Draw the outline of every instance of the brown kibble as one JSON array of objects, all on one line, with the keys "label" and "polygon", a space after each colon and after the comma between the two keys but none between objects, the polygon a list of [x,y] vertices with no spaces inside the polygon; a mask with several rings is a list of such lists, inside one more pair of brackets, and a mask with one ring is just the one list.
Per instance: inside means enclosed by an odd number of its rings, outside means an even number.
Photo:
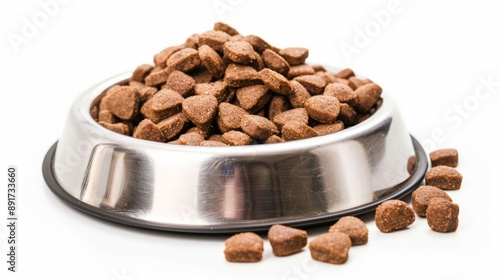
[{"label": "brown kibble", "polygon": [[217,52],[207,45],[201,45],[198,49],[200,59],[202,63],[211,75],[216,78],[221,78],[224,74],[225,68],[225,64],[220,56]]},{"label": "brown kibble", "polygon": [[226,70],[224,80],[227,84],[229,86],[238,88],[248,86],[259,84],[263,84],[259,76],[259,72],[258,72],[250,66],[243,65],[237,64],[229,64]]},{"label": "brown kibble", "polygon": [[354,108],[357,112],[364,113],[368,112],[376,103],[381,95],[383,89],[378,85],[374,83],[370,83],[362,86],[356,89],[355,92],[357,102]]},{"label": "brown kibble", "polygon": [[180,144],[185,145],[199,146],[205,139],[204,135],[201,134],[197,132],[187,132],[179,136],[178,140]]},{"label": "brown kibble", "polygon": [[136,88],[128,86],[122,86],[107,95],[106,98],[108,103],[107,110],[117,117],[123,120],[130,120],[134,118],[137,114],[139,110],[140,99],[138,90]]},{"label": "brown kibble", "polygon": [[232,61],[236,63],[243,64],[251,64],[256,58],[256,54],[253,49],[251,45],[247,42],[243,41],[229,41],[223,44],[223,49],[224,55]]},{"label": "brown kibble", "polygon": [[166,68],[159,71],[151,71],[149,75],[145,78],[145,85],[148,87],[152,87],[159,86],[167,82],[168,77],[170,74],[174,69],[172,68]]},{"label": "brown kibble", "polygon": [[183,113],[178,113],[161,121],[157,123],[157,125],[162,132],[166,140],[169,141],[171,140],[179,134],[186,126],[189,120],[187,119]]},{"label": "brown kibble", "polygon": [[228,145],[220,141],[209,140],[205,140],[203,141],[198,145],[201,146],[228,146]]},{"label": "brown kibble", "polygon": [[260,110],[269,102],[272,97],[272,93],[270,92],[268,87],[264,85],[256,85],[240,88],[236,92],[236,98],[240,106],[245,110],[251,113],[254,113]]},{"label": "brown kibble", "polygon": [[213,76],[212,75],[205,67],[206,66],[201,65],[196,69],[190,72],[190,76],[194,79],[197,84],[200,83],[208,83],[212,81],[213,80]]},{"label": "brown kibble", "polygon": [[139,123],[134,132],[133,137],[141,139],[159,142],[165,142],[166,140],[164,136],[158,126],[149,119],[144,119]]},{"label": "brown kibble", "polygon": [[293,89],[290,83],[287,78],[277,72],[267,68],[261,70],[258,74],[260,78],[265,85],[267,86],[276,93],[284,95],[288,95],[293,94]]},{"label": "brown kibble", "polygon": [[135,88],[139,91],[144,88],[146,88],[146,85],[144,83],[136,81],[130,80],[128,84],[128,86]]},{"label": "brown kibble", "polygon": [[175,91],[184,97],[187,97],[193,94],[195,85],[196,85],[195,80],[190,76],[180,71],[176,70],[171,73],[167,79],[165,86],[165,88],[167,88]]},{"label": "brown kibble", "polygon": [[198,48],[199,34],[192,34],[192,35],[188,37],[183,45],[184,48],[191,48],[196,49]]},{"label": "brown kibble", "polygon": [[228,93],[228,89],[227,84],[223,81],[219,80],[212,83],[200,83],[195,85],[194,90],[196,95],[211,95],[217,98],[218,103],[223,102],[226,98]]},{"label": "brown kibble", "polygon": [[342,264],[346,262],[348,258],[348,254],[349,250],[352,245],[351,240],[347,234],[340,232],[331,232],[322,234],[317,237],[310,242],[309,247],[310,252],[313,259],[319,261],[334,264]]},{"label": "brown kibble", "polygon": [[286,141],[282,138],[276,135],[272,135],[264,141],[264,144],[268,144],[279,143],[285,142]]},{"label": "brown kibble", "polygon": [[99,110],[97,117],[98,122],[103,123],[112,124],[116,122],[117,121],[116,118],[110,111],[106,110]]},{"label": "brown kibble", "polygon": [[315,74],[315,69],[312,67],[306,64],[301,64],[299,65],[291,66],[288,72],[287,78],[292,79],[298,76],[307,75],[311,75]]},{"label": "brown kibble", "polygon": [[429,155],[432,167],[443,165],[453,167],[457,167],[458,165],[458,151],[455,149],[439,149],[441,150],[436,150],[430,153]]},{"label": "brown kibble", "polygon": [[350,126],[354,124],[355,123],[357,118],[357,114],[355,110],[352,107],[345,103],[340,103],[340,110],[337,119],[342,121],[346,126]]},{"label": "brown kibble", "polygon": [[187,72],[194,69],[200,65],[201,61],[198,54],[198,51],[192,48],[185,48],[176,52],[169,57],[167,61],[167,67],[173,70],[178,70],[183,72]]},{"label": "brown kibble", "polygon": [[303,122],[306,125],[309,121],[309,116],[306,109],[304,108],[295,108],[297,109],[293,109],[285,111],[284,111],[276,115],[273,119],[273,123],[281,130],[284,125],[291,120]]},{"label": "brown kibble", "polygon": [[186,117],[194,124],[202,130],[206,130],[210,127],[212,119],[214,118],[217,111],[218,104],[217,97],[210,95],[197,95],[186,98],[182,103],[182,110]]},{"label": "brown kibble", "polygon": [[274,134],[274,135],[279,133],[278,129],[275,124],[268,119],[267,118],[255,115],[244,115],[242,118],[241,127],[242,131],[252,137],[259,139],[265,139],[269,137]]},{"label": "brown kibble", "polygon": [[443,165],[439,165],[441,166],[436,166],[429,169],[425,175],[425,180],[426,184],[437,187],[444,190],[456,190],[460,189],[463,177],[457,170],[451,167]]},{"label": "brown kibble", "polygon": [[127,124],[121,123],[110,123],[102,122],[102,121],[98,123],[107,129],[108,129],[117,133],[125,135],[130,135],[130,128]]},{"label": "brown kibble", "polygon": [[421,217],[426,217],[426,213],[427,209],[430,199],[437,197],[445,199],[451,202],[452,200],[448,194],[442,190],[436,187],[423,185],[416,189],[412,194],[411,199],[411,203],[414,210],[417,215]]},{"label": "brown kibble", "polygon": [[314,130],[320,135],[324,135],[337,132],[343,130],[344,128],[344,124],[342,121],[338,120],[333,123],[329,124],[320,124],[313,127]]},{"label": "brown kibble", "polygon": [[262,59],[265,64],[266,67],[270,69],[279,73],[284,76],[287,76],[290,69],[290,66],[286,60],[278,54],[272,50],[271,49],[267,49],[263,51],[262,55]]},{"label": "brown kibble", "polygon": [[363,221],[356,217],[352,216],[345,216],[340,219],[333,225],[329,228],[329,232],[341,232],[347,234],[350,238],[353,246],[358,245],[362,245],[367,244],[368,240],[368,229]]},{"label": "brown kibble", "polygon": [[231,131],[225,132],[222,136],[223,141],[224,143],[232,146],[249,145],[252,141],[251,137],[248,135],[240,131],[232,130]]},{"label": "brown kibble", "polygon": [[345,68],[345,69],[338,71],[340,72],[335,73],[335,76],[338,78],[345,79],[349,79],[351,77],[355,76],[355,74],[353,70],[349,68]]},{"label": "brown kibble", "polygon": [[223,50],[223,45],[229,40],[231,36],[228,34],[222,31],[215,30],[211,30],[200,34],[200,36],[198,42],[199,46],[206,45],[207,45],[217,52],[222,54]]},{"label": "brown kibble", "polygon": [[303,85],[311,95],[317,95],[322,94],[327,84],[324,79],[316,75],[304,75],[302,76],[298,76],[293,79],[297,81]]},{"label": "brown kibble", "polygon": [[163,89],[158,92],[145,103],[141,108],[141,112],[145,117],[149,119],[155,123],[157,123],[166,118],[180,112],[182,103],[184,99],[181,95],[176,92],[172,90],[167,89]]},{"label": "brown kibble", "polygon": [[430,200],[426,212],[427,222],[429,226],[433,231],[445,233],[448,232],[453,232],[457,230],[459,223],[458,214],[459,216],[459,206],[451,201],[441,198],[435,197]]},{"label": "brown kibble", "polygon": [[269,104],[268,112],[268,116],[270,120],[273,120],[276,115],[282,112],[293,108],[290,103],[288,98],[282,95],[274,95],[271,100]]},{"label": "brown kibble", "polygon": [[409,205],[404,202],[400,200],[387,200],[379,205],[376,209],[375,214],[375,220],[377,228],[382,232],[387,233],[404,229],[411,225],[415,220],[415,214],[413,209]]},{"label": "brown kibble", "polygon": [[266,49],[273,49],[272,46],[265,41],[261,38],[257,36],[253,35],[248,35],[243,38],[243,40],[251,44],[254,50],[260,54]]},{"label": "brown kibble", "polygon": [[154,87],[145,87],[140,90],[139,91],[140,102],[143,103],[144,103],[152,97],[158,92],[158,89]]},{"label": "brown kibble", "polygon": [[273,252],[274,256],[288,256],[296,253],[301,251],[307,244],[307,232],[303,230],[281,225],[273,225],[269,230],[267,236],[271,245]]},{"label": "brown kibble", "polygon": [[221,31],[226,33],[232,36],[239,35],[239,32],[235,29],[227,24],[222,22],[216,22],[214,25],[213,30],[217,31]]},{"label": "brown kibble", "polygon": [[289,98],[290,102],[294,108],[300,108],[304,107],[306,102],[311,96],[304,86],[298,82],[294,80],[293,80],[289,82],[291,84],[293,89],[293,93],[289,95]]},{"label": "brown kibble", "polygon": [[347,85],[353,90],[355,90],[364,85],[372,83],[372,81],[368,79],[360,79],[356,77],[350,77],[348,80]]},{"label": "brown kibble", "polygon": [[411,156],[408,158],[407,165],[407,169],[408,173],[413,174],[414,171],[416,167],[417,161],[416,162],[416,158],[415,156]]},{"label": "brown kibble", "polygon": [[331,96],[321,95],[317,95],[310,98],[306,101],[305,106],[310,117],[316,120],[321,123],[331,123],[335,122],[340,111],[340,104],[337,98]]},{"label": "brown kibble", "polygon": [[241,125],[241,121],[243,116],[249,113],[240,107],[230,103],[223,102],[219,104],[218,109],[217,123],[219,128],[222,133],[227,132],[231,130],[236,130],[240,129]]},{"label": "brown kibble", "polygon": [[279,54],[291,65],[299,65],[304,63],[308,56],[308,49],[304,48],[296,47],[291,48],[280,49]]},{"label": "brown kibble", "polygon": [[230,262],[257,262],[261,260],[264,248],[263,247],[264,240],[258,235],[254,233],[250,232],[244,232],[232,236],[225,241],[225,248],[224,252],[226,260]]},{"label": "brown kibble", "polygon": [[331,83],[326,86],[324,91],[324,95],[327,95],[335,97],[342,103],[346,103],[350,106],[352,106],[356,105],[356,96],[354,92],[350,87],[340,83]]},{"label": "brown kibble", "polygon": [[164,49],[154,56],[154,61],[155,65],[161,68],[165,68],[168,58],[174,53],[182,49],[182,46],[180,45],[178,46],[171,46]]},{"label": "brown kibble", "polygon": [[131,81],[144,82],[144,78],[148,75],[153,68],[154,67],[148,64],[142,64],[135,69],[130,79]]},{"label": "brown kibble", "polygon": [[287,141],[290,141],[304,139],[314,137],[319,135],[318,132],[306,124],[301,121],[295,121],[293,120],[288,122],[282,127],[282,131],[281,131],[283,139]]}]

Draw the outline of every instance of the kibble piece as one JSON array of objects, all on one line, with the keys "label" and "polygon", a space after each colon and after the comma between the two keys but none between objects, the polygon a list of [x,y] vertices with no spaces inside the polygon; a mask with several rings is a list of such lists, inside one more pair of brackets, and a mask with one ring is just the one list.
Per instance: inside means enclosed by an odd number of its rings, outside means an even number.
[{"label": "kibble piece", "polygon": [[278,129],[275,124],[268,119],[267,118],[255,115],[244,115],[242,118],[241,127],[242,131],[252,137],[259,139],[265,139],[271,136],[279,133]]},{"label": "kibble piece", "polygon": [[222,31],[216,30],[211,30],[200,34],[200,36],[198,42],[199,45],[207,45],[209,46],[217,52],[220,53],[224,52],[223,51],[223,45],[229,40],[231,36],[228,34]]},{"label": "kibble piece", "polygon": [[154,87],[146,87],[140,90],[139,89],[139,94],[140,100],[142,104],[144,103],[152,97],[158,92],[158,89]]},{"label": "kibble piece", "polygon": [[186,117],[194,124],[202,130],[206,130],[210,127],[212,119],[214,118],[217,111],[218,101],[216,97],[211,95],[196,95],[187,98],[183,100],[182,105],[182,110]]},{"label": "kibble piece", "polygon": [[197,84],[200,83],[208,83],[212,81],[214,76],[209,72],[205,66],[201,65],[196,69],[190,72],[190,76],[194,79]]},{"label": "kibble piece", "polygon": [[250,136],[240,131],[232,130],[227,132],[226,132],[222,135],[223,143],[233,146],[247,145],[251,143],[252,140]]},{"label": "kibble piece", "polygon": [[139,91],[147,86],[144,83],[136,81],[130,80],[129,81],[128,86],[133,87],[137,89]]},{"label": "kibble piece", "polygon": [[230,103],[224,102],[219,104],[218,109],[217,123],[219,128],[222,133],[227,132],[231,130],[236,130],[240,129],[241,125],[241,121],[243,116],[249,113],[240,107]]},{"label": "kibble piece", "polygon": [[356,122],[357,114],[357,113],[352,107],[345,103],[340,103],[340,110],[337,119],[342,121],[346,126],[350,126]]},{"label": "kibble piece", "polygon": [[108,110],[99,110],[97,117],[99,123],[100,122],[110,124],[112,124],[116,122],[117,120],[115,116]]},{"label": "kibble piece", "polygon": [[158,128],[159,127],[167,141],[171,140],[179,134],[186,126],[189,120],[187,119],[183,113],[178,113],[161,121],[157,123]]},{"label": "kibble piece", "polygon": [[166,67],[166,63],[169,57],[174,53],[182,49],[182,46],[180,45],[178,46],[171,46],[164,49],[154,56],[154,61],[155,65],[161,68],[165,68]]},{"label": "kibble piece", "polygon": [[460,189],[462,181],[463,176],[455,169],[451,167],[443,165],[439,165],[441,166],[436,166],[429,169],[425,175],[425,180],[426,184],[437,187],[444,190],[456,190]]},{"label": "kibble piece", "polygon": [[293,120],[288,122],[282,127],[282,131],[281,131],[283,139],[287,140],[285,141],[290,141],[304,139],[314,137],[319,135],[318,132],[303,122],[301,121],[295,121]]},{"label": "kibble piece", "polygon": [[451,232],[455,231],[458,227],[459,221],[458,217],[459,213],[459,206],[451,201],[441,198],[434,197],[430,200],[426,212],[427,222],[429,226],[433,231],[440,232]]},{"label": "kibble piece", "polygon": [[201,144],[205,139],[204,136],[197,132],[187,132],[179,136],[178,140],[180,144],[184,145],[188,145],[197,146]]},{"label": "kibble piece", "polygon": [[408,173],[413,174],[417,165],[416,156],[411,156],[408,158],[407,165],[407,169]]},{"label": "kibble piece", "polygon": [[353,90],[355,90],[364,85],[372,83],[372,81],[368,79],[360,79],[356,77],[350,77],[347,82],[347,85]]},{"label": "kibble piece", "polygon": [[331,96],[321,95],[316,95],[306,100],[305,107],[310,117],[316,120],[321,123],[331,123],[335,122],[340,111],[340,104],[337,98]]},{"label": "kibble piece", "polygon": [[291,109],[292,107],[289,101],[285,96],[279,95],[274,95],[269,104],[268,112],[268,116],[270,120],[274,120],[274,117],[278,114],[284,111]]},{"label": "kibble piece", "polygon": [[313,127],[314,130],[320,135],[324,135],[337,132],[343,130],[344,128],[344,124],[342,121],[338,120],[333,123],[329,124],[320,124]]},{"label": "kibble piece", "polygon": [[351,240],[347,234],[340,232],[331,232],[322,234],[317,237],[311,241],[308,247],[310,251],[311,257],[315,260],[328,263],[335,264],[342,264],[346,262],[348,258],[348,252],[352,245]]},{"label": "kibble piece", "polygon": [[336,73],[335,74],[336,77],[344,79],[348,79],[353,76],[355,76],[355,74],[353,70],[349,68],[346,68],[341,70]]},{"label": "kibble piece", "polygon": [[266,41],[259,37],[255,35],[248,35],[243,38],[243,40],[251,44],[254,50],[260,54],[266,49],[272,48],[272,46],[266,42]]},{"label": "kibble piece", "polygon": [[144,119],[139,123],[134,132],[133,137],[141,139],[159,142],[165,142],[166,140],[164,136],[158,126],[149,119]]},{"label": "kibble piece", "polygon": [[444,165],[452,167],[457,167],[458,165],[458,151],[455,149],[442,149],[431,152],[429,155],[431,162],[431,166],[433,167],[441,165]]},{"label": "kibble piece", "polygon": [[183,72],[187,72],[194,69],[200,65],[201,63],[197,50],[192,48],[183,48],[170,56],[167,61],[167,67],[173,70],[178,70]]},{"label": "kibble piece", "polygon": [[342,103],[346,103],[350,106],[354,106],[356,103],[356,96],[354,92],[350,87],[340,83],[331,83],[326,86],[324,91],[324,95],[327,95],[335,97]]},{"label": "kibble piece", "polygon": [[198,54],[200,59],[202,63],[211,75],[216,78],[221,78],[224,74],[225,68],[225,64],[220,56],[217,52],[207,45],[203,45],[198,48]]},{"label": "kibble piece", "polygon": [[241,87],[254,85],[258,84],[262,84],[259,74],[255,69],[250,66],[243,65],[237,64],[229,64],[227,68],[226,68],[224,80],[229,86],[238,88]]},{"label": "kibble piece", "polygon": [[264,144],[281,143],[286,141],[282,138],[276,135],[272,135],[264,141]]},{"label": "kibble piece", "polygon": [[272,50],[271,49],[267,49],[263,51],[262,55],[262,59],[266,67],[270,69],[279,73],[284,76],[287,76],[290,69],[290,66],[286,60],[281,56]]},{"label": "kibble piece", "polygon": [[293,93],[293,89],[290,83],[287,78],[277,72],[272,70],[268,68],[265,68],[258,72],[259,76],[262,81],[267,86],[276,93],[284,95],[289,95]]},{"label": "kibble piece", "polygon": [[232,36],[239,35],[239,32],[235,29],[227,24],[222,22],[216,22],[214,25],[213,30],[220,31],[222,31]]},{"label": "kibble piece", "polygon": [[243,41],[229,41],[223,44],[223,49],[224,55],[228,57],[232,61],[236,63],[245,64],[251,64],[256,58],[256,54],[253,49],[251,45],[247,42]]},{"label": "kibble piece", "polygon": [[308,56],[308,49],[304,48],[297,47],[293,47],[291,48],[285,48],[280,50],[279,53],[290,65],[299,65],[304,63]]},{"label": "kibble piece", "polygon": [[173,70],[176,70],[172,68],[166,68],[159,71],[151,71],[149,75],[145,78],[145,85],[148,87],[153,87],[158,86],[163,84],[167,81],[168,77]]},{"label": "kibble piece", "polygon": [[300,108],[304,107],[306,102],[311,96],[307,90],[303,85],[298,82],[294,80],[290,81],[290,85],[291,84],[293,89],[293,93],[289,95],[289,98],[290,102],[294,108]]},{"label": "kibble piece", "polygon": [[131,81],[144,82],[144,78],[148,75],[153,68],[154,67],[148,64],[142,64],[135,69],[130,79]]},{"label": "kibble piece", "polygon": [[261,260],[264,248],[263,247],[264,240],[258,235],[254,233],[250,232],[244,232],[232,236],[225,241],[225,248],[224,252],[226,260],[230,262],[257,262]]},{"label": "kibble piece", "polygon": [[236,92],[236,97],[238,101],[240,106],[245,110],[251,113],[254,113],[260,110],[269,102],[272,97],[272,94],[268,87],[264,85],[256,85],[240,88]]},{"label": "kibble piece", "polygon": [[357,101],[356,105],[354,107],[357,112],[364,113],[368,112],[376,103],[381,95],[383,89],[378,85],[374,83],[370,83],[362,86],[356,89],[355,93]]},{"label": "kibble piece", "polygon": [[400,200],[387,200],[379,205],[376,209],[375,214],[375,220],[377,228],[382,232],[387,233],[404,229],[411,225],[415,220],[415,214],[413,209],[409,205],[404,202]]},{"label": "kibble piece", "polygon": [[333,225],[329,228],[329,232],[341,232],[347,234],[350,238],[353,246],[356,245],[365,245],[368,241],[368,229],[363,221],[356,217],[352,216],[345,216],[340,219]]},{"label": "kibble piece", "polygon": [[284,125],[291,120],[303,122],[306,125],[309,121],[309,116],[306,109],[304,108],[295,108],[297,109],[293,109],[282,112],[277,115],[273,118],[273,123],[281,130]]},{"label": "kibble piece", "polygon": [[180,94],[174,91],[167,89],[163,89],[158,92],[151,98],[143,104],[141,108],[141,112],[145,117],[149,119],[155,123],[157,123],[166,118],[180,112],[182,103],[184,99]]},{"label": "kibble piece", "polygon": [[421,217],[426,217],[426,213],[427,209],[430,199],[437,197],[445,199],[451,202],[452,200],[450,196],[444,191],[436,187],[432,186],[423,185],[416,189],[412,194],[411,199],[411,203],[414,210],[417,215]]},{"label": "kibble piece", "polygon": [[220,141],[209,140],[205,140],[203,141],[198,145],[201,146],[228,146],[228,145]]},{"label": "kibble piece", "polygon": [[165,86],[165,88],[167,88],[175,91],[184,97],[187,97],[193,94],[195,85],[196,85],[195,80],[190,76],[180,71],[176,70],[171,73],[167,79]]},{"label": "kibble piece", "polygon": [[199,38],[199,34],[192,34],[192,35],[188,37],[183,45],[184,48],[190,48],[197,49],[198,47]]},{"label": "kibble piece", "polygon": [[137,114],[139,110],[140,99],[138,90],[136,88],[128,86],[122,86],[107,95],[106,97],[108,104],[108,110],[114,115],[119,118],[123,120],[130,120],[134,118]]},{"label": "kibble piece", "polygon": [[195,94],[198,95],[211,95],[217,98],[217,100],[219,103],[224,101],[226,98],[228,93],[228,89],[227,84],[223,81],[219,80],[212,83],[200,83],[195,85],[194,90]]},{"label": "kibble piece", "polygon": [[288,72],[287,78],[292,79],[298,76],[307,75],[311,75],[315,74],[315,69],[312,67],[306,64],[301,64],[299,65],[291,66]]},{"label": "kibble piece", "polygon": [[297,81],[303,85],[311,95],[315,95],[322,94],[327,84],[324,79],[316,75],[304,75],[302,76],[298,76],[293,79]]},{"label": "kibble piece", "polygon": [[125,135],[130,135],[130,127],[127,125],[123,123],[113,123],[99,122],[99,124],[108,129],[117,133]]},{"label": "kibble piece", "polygon": [[287,256],[301,251],[307,244],[307,232],[303,230],[281,225],[273,225],[269,230],[267,236],[271,245],[273,252],[274,256]]}]

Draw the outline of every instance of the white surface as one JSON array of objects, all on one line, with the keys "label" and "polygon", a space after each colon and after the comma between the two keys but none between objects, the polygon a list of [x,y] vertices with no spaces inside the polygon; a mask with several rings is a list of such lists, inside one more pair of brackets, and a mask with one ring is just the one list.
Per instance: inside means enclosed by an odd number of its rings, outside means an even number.
[{"label": "white surface", "polygon": [[[0,10],[0,78],[0,91],[3,97],[1,111],[0,180],[4,180],[0,191],[0,279],[112,279],[116,280],[177,279],[182,276],[229,279],[359,279],[363,278],[465,280],[499,276],[494,258],[499,250],[497,204],[500,189],[498,185],[498,107],[500,103],[500,51],[498,5],[493,1],[388,1],[292,1],[256,1],[234,0],[182,1],[61,1],[51,8],[49,17],[42,6],[49,0],[6,2]],[[459,171],[464,175],[462,189],[449,193],[460,206],[460,225],[456,233],[444,234],[431,231],[422,217],[406,230],[385,235],[376,228],[371,215],[363,215],[370,232],[369,244],[351,248],[348,262],[343,265],[331,265],[312,261],[307,250],[293,256],[282,258],[274,257],[267,241],[262,262],[253,264],[232,264],[225,261],[223,254],[225,236],[197,236],[149,231],[120,226],[91,217],[70,208],[48,189],[41,175],[42,160],[49,147],[59,138],[66,114],[74,98],[88,87],[115,74],[134,69],[139,64],[152,62],[153,55],[166,46],[182,43],[189,35],[209,30],[215,21],[226,21],[244,34],[256,34],[278,47],[303,46],[310,49],[310,61],[351,68],[377,82],[397,100],[410,132],[429,149],[451,147],[460,151]],[[18,166],[19,188],[18,273],[7,272],[6,255],[6,168],[12,164]],[[371,28],[371,38],[355,42],[357,30]],[[382,9],[393,12],[381,26],[374,17]],[[347,44],[360,48],[349,59],[340,49]],[[495,81],[489,91],[482,87],[481,78]],[[323,227],[309,230],[310,239],[328,229]],[[27,20],[38,25],[37,30],[26,33]],[[18,35],[24,40],[17,46],[9,40]]]}]

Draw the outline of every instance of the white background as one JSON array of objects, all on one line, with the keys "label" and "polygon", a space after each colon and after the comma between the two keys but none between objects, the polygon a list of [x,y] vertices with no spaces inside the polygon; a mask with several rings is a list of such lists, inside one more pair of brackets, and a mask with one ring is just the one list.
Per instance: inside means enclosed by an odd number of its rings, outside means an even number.
[{"label": "white background", "polygon": [[[499,8],[495,1],[283,1],[219,0],[191,1],[75,1],[26,0],[22,1],[2,1],[0,12],[0,91],[1,95],[0,194],[0,279],[96,279],[117,280],[176,279],[193,275],[207,279],[360,279],[367,278],[459,280],[488,278],[498,280],[498,199],[500,187],[497,180],[499,163],[498,109],[500,104],[500,25]],[[370,231],[369,244],[351,248],[348,262],[343,265],[331,265],[312,261],[307,250],[286,258],[275,258],[267,241],[262,262],[253,264],[232,264],[225,261],[223,253],[225,236],[206,236],[175,234],[137,229],[102,221],[70,208],[50,191],[43,180],[41,169],[43,156],[61,134],[65,117],[74,99],[87,88],[111,76],[130,70],[143,63],[152,63],[152,56],[167,46],[181,44],[189,35],[210,30],[216,21],[225,21],[244,34],[257,34],[277,47],[304,46],[310,50],[309,61],[350,68],[378,83],[397,100],[409,130],[428,150],[451,147],[460,150],[460,164],[458,169],[464,176],[462,190],[449,192],[460,208],[460,226],[455,233],[444,234],[431,231],[421,217],[405,231],[382,234],[375,226],[372,215],[362,216]],[[7,272],[6,177],[8,165],[17,165],[19,182],[18,273]],[[309,230],[310,239],[327,230],[327,226]],[[341,50],[348,45],[356,52],[349,55]],[[488,89],[481,80],[490,81]],[[50,9],[43,5],[52,2]]]}]

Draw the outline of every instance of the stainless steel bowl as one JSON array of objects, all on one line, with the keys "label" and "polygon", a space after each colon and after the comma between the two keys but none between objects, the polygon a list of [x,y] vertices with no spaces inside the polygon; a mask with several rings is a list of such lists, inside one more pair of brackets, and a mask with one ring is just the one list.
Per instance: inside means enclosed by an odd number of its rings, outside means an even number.
[{"label": "stainless steel bowl", "polygon": [[[183,146],[141,140],[115,133],[102,127],[91,118],[89,108],[105,89],[130,77],[129,72],[98,84],[80,95],[71,107],[62,135],[46,154],[42,169],[47,184],[54,193],[79,210],[116,222],[134,226],[170,231],[214,233],[263,230],[274,224],[306,226],[330,222],[346,215],[356,215],[372,210],[382,201],[405,196],[421,183],[429,162],[421,146],[407,131],[395,102],[385,91],[382,95],[383,103],[373,116],[357,125],[333,134],[283,143],[222,147]],[[408,162],[413,156],[416,160],[415,167],[408,172]]]}]

